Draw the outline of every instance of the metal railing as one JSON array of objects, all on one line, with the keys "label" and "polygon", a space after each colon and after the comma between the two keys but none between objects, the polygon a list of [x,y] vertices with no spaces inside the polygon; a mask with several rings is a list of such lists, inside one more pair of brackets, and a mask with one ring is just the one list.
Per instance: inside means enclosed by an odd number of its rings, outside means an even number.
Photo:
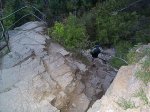
[{"label": "metal railing", "polygon": [[[9,33],[6,31],[5,30],[5,29],[3,25],[2,21],[0,21],[0,26],[1,24],[2,30],[0,39],[0,43],[3,41],[6,42],[4,44],[0,44],[0,49],[0,51],[4,49],[6,47],[8,47],[8,51],[9,49],[10,51],[8,43],[9,41],[9,37],[5,35]],[[8,37],[8,38],[7,39],[7,37]]]},{"label": "metal railing", "polygon": [[[2,29],[0,38],[0,51],[2,51],[6,46],[10,52],[9,43],[9,37],[8,30],[9,30],[15,26],[16,24],[17,23],[23,19],[24,18],[28,16],[32,16],[41,21],[45,23],[46,25],[46,16],[39,10],[35,7],[31,5],[27,5],[23,7],[4,17],[0,18],[0,26]],[[27,8],[31,9],[29,13],[24,15],[16,21],[6,29],[4,23],[3,25],[3,21],[7,19],[13,15],[25,9],[29,9]],[[42,18],[38,17],[37,15],[33,13],[34,11],[38,12],[40,14]],[[5,43],[3,46],[1,43],[2,42],[4,41]]]}]

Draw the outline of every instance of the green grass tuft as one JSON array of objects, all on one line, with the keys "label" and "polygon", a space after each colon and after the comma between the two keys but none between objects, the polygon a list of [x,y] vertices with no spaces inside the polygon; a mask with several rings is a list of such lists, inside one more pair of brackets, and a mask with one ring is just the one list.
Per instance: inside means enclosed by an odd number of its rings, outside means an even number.
[{"label": "green grass tuft", "polygon": [[116,103],[125,110],[129,109],[130,107],[130,109],[135,108],[135,103],[129,100],[124,99],[123,97],[122,99],[121,99]]},{"label": "green grass tuft", "polygon": [[150,104],[149,103],[148,99],[146,95],[146,94],[143,89],[138,90],[140,91],[136,91],[138,92],[134,94],[134,97],[139,97],[144,103],[144,105]]},{"label": "green grass tuft", "polygon": [[150,81],[150,57],[148,57],[142,64],[142,69],[136,73],[136,77],[144,82],[144,84],[146,84],[147,85]]},{"label": "green grass tuft", "polygon": [[116,58],[112,58],[109,62],[111,66],[117,69],[118,69],[122,66],[127,64],[121,60],[120,60]]}]

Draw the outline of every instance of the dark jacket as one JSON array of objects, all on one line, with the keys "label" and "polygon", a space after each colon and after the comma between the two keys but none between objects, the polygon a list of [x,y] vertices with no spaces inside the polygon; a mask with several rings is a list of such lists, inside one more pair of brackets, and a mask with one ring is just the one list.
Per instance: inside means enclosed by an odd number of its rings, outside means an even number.
[{"label": "dark jacket", "polygon": [[90,52],[93,58],[98,58],[98,54],[101,53],[101,49],[99,45],[97,45],[90,51],[92,52]]}]

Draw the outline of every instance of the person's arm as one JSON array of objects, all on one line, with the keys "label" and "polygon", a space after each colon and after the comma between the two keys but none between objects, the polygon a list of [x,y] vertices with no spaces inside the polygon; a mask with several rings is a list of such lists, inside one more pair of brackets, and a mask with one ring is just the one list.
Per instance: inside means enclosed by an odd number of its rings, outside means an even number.
[{"label": "person's arm", "polygon": [[100,53],[101,53],[105,52],[103,51],[102,47],[99,47]]}]

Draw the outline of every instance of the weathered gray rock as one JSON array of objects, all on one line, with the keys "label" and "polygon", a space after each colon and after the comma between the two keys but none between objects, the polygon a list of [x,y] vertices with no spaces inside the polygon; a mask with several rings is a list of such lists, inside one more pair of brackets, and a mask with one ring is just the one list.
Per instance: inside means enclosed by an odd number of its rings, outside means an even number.
[{"label": "weathered gray rock", "polygon": [[55,112],[55,111],[59,112],[56,108],[52,106],[49,102],[50,102],[56,97],[51,93],[57,92],[55,91],[56,85],[57,84],[53,81],[52,80],[47,73],[41,73],[43,74],[38,74],[30,79],[26,78],[13,85],[10,89],[0,94],[0,111],[5,112],[11,112],[13,111],[18,112],[22,112],[26,111],[31,112],[37,111],[46,112]]},{"label": "weathered gray rock", "polygon": [[88,108],[90,102],[85,94],[81,94],[81,95],[76,96],[73,101],[72,104],[72,106],[69,110],[69,112],[86,112],[86,111]]},{"label": "weathered gray rock", "polygon": [[[72,82],[73,78],[73,74],[71,68],[72,67],[70,67],[66,64],[65,63],[65,59],[62,57],[59,58],[59,55],[55,54],[57,55],[53,58],[51,57],[45,60],[46,65],[47,63],[47,68],[49,72],[50,75],[51,73],[51,77],[56,81],[57,81],[57,83],[61,86],[64,91],[66,87]],[[58,55],[58,59],[57,57]],[[54,59],[55,58],[57,59]]]},{"label": "weathered gray rock", "polygon": [[[44,35],[40,34],[43,30],[43,23],[37,22],[30,22],[20,27],[16,28],[16,30],[9,32],[10,36],[10,46],[11,52],[2,58],[1,64],[0,77],[0,111],[3,112],[38,112],[36,111],[43,112],[59,112],[59,110],[55,107],[51,105],[51,103],[56,97],[59,90],[57,82],[51,78],[51,76],[47,71],[47,69],[45,63],[43,63],[43,57],[48,56],[48,54],[43,50],[45,47],[46,42],[45,41],[47,37]],[[52,60],[50,61],[55,61],[53,57],[55,57],[55,55],[51,58]]]},{"label": "weathered gray rock", "polygon": [[45,67],[44,69],[42,62],[41,64],[37,59],[34,59],[34,60],[30,58],[31,59],[29,59],[23,63],[14,67],[8,69],[4,69],[0,71],[0,78],[1,76],[0,80],[1,78],[0,83],[1,83],[0,88],[0,92],[2,92],[6,90],[11,88],[14,85],[20,81],[20,80],[31,79],[36,75],[37,75],[45,71]]},{"label": "weathered gray rock", "polygon": [[58,108],[59,109],[64,108],[67,104],[69,100],[70,97],[66,96],[68,95],[62,91],[60,92],[59,93],[55,99],[54,98],[54,102],[52,102],[54,106]]},{"label": "weathered gray rock", "polygon": [[15,28],[15,30],[33,30],[37,28],[42,27],[42,28],[45,27],[45,23],[36,21],[33,22],[33,21],[26,23],[23,25],[19,27]]},{"label": "weathered gray rock", "polygon": [[[150,83],[149,83],[146,85],[140,80],[136,77],[137,72],[140,70],[141,70],[142,63],[146,58],[148,56],[144,57],[136,64],[122,67],[121,67],[116,77],[111,85],[104,96],[99,100],[96,101],[93,105],[87,112],[149,112],[150,110],[149,104],[150,100],[150,96],[149,98],[150,92]],[[148,45],[140,47],[136,52],[143,52],[145,48],[149,48]],[[142,89],[143,90],[139,95],[139,91]],[[118,102],[125,106],[118,105]],[[123,99],[127,102],[125,102],[120,99]],[[131,105],[134,105],[132,108]],[[138,95],[134,95],[138,93]],[[143,101],[143,97],[145,98]],[[146,101],[147,103],[147,104],[145,103]]]},{"label": "weathered gray rock", "polygon": [[40,58],[45,56],[46,54],[47,56],[47,52],[44,51],[46,42],[46,36],[43,35],[37,31],[34,30],[36,30],[40,27],[41,32],[43,29],[44,31],[44,23],[38,22],[29,22],[19,27],[12,31],[9,31],[10,40],[9,41],[9,46],[11,50],[11,52],[7,55],[3,57],[1,64],[1,69],[8,68],[12,67],[17,64],[21,61],[26,60],[26,58],[27,58],[34,54]]},{"label": "weathered gray rock", "polygon": [[80,81],[82,76],[78,73],[84,73],[87,69],[85,65],[80,62],[75,60],[71,58],[70,53],[63,48],[63,47],[58,44],[51,42],[49,43],[45,40],[50,38],[43,34],[45,27],[43,23],[37,22],[29,22],[19,27],[14,30],[9,32],[10,36],[10,46],[11,52],[9,53],[1,59],[0,81],[0,112],[38,112],[36,111],[43,112],[59,112],[59,110],[66,109],[70,112],[85,112],[89,105],[90,101],[84,93],[85,85]]},{"label": "weathered gray rock", "polygon": [[56,43],[51,43],[50,46],[50,53],[59,53],[63,55],[64,56],[70,55],[68,54],[70,53],[63,48],[63,47]]}]

